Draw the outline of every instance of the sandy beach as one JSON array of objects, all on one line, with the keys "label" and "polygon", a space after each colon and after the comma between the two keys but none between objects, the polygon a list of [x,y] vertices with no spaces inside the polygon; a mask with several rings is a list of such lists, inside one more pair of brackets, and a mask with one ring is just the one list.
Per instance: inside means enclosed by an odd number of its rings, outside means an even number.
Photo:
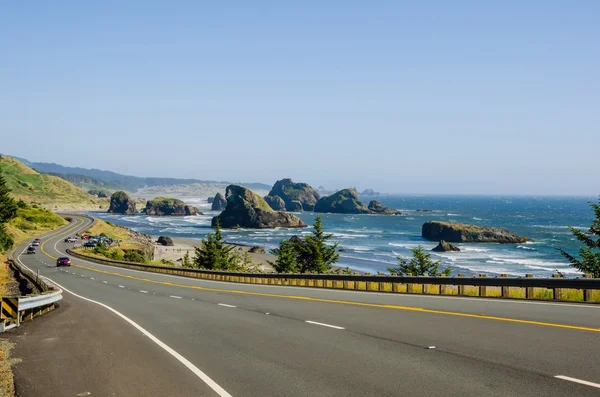
[{"label": "sandy beach", "polygon": [[[181,263],[180,259],[182,259],[186,253],[189,253],[190,258],[194,258],[195,248],[200,246],[200,239],[171,237],[175,246],[163,246],[155,243],[154,248],[154,260],[158,261],[165,260],[173,262],[178,265]],[[267,261],[274,261],[275,257],[273,255],[266,253],[265,254],[248,252],[252,260],[252,265],[257,267],[262,272],[273,272],[273,268]],[[243,245],[234,245],[234,250],[241,254],[245,251],[249,251],[252,247]],[[158,236],[153,236],[154,240],[158,239]]]}]

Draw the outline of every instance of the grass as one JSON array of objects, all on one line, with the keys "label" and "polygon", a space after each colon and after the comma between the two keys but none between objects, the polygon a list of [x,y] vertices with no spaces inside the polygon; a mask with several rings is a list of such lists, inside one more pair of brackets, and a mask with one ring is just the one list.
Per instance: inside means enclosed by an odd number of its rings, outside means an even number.
[{"label": "grass", "polygon": [[97,209],[107,207],[109,202],[107,198],[101,199],[93,196],[72,184],[60,178],[51,175],[41,174],[10,157],[4,156],[0,156],[0,169],[11,191],[11,195],[16,199],[21,199],[28,203],[54,208],[72,207]]},{"label": "grass", "polygon": [[0,339],[0,396],[11,397],[15,395],[13,374],[12,374],[11,366],[17,363],[21,360],[15,359],[11,359],[10,355],[11,349],[15,345],[6,339]]}]

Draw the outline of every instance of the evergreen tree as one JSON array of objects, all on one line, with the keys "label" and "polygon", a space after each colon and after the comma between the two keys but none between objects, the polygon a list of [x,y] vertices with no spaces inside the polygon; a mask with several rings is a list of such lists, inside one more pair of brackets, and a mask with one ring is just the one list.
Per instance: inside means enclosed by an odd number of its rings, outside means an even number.
[{"label": "evergreen tree", "polygon": [[297,258],[297,253],[294,242],[289,240],[284,240],[280,242],[279,247],[274,249],[270,251],[273,255],[277,256],[276,262],[269,262],[274,268],[278,273],[298,273],[300,269],[299,270]]},{"label": "evergreen tree", "polygon": [[331,269],[331,267],[339,258],[339,253],[338,251],[339,241],[332,245],[325,244],[334,236],[331,234],[324,234],[321,216],[317,216],[315,219],[313,234],[305,237],[304,244],[298,245],[301,271],[303,273],[309,272],[314,273],[324,273]]},{"label": "evergreen tree", "polygon": [[226,245],[222,235],[220,223],[217,219],[214,229],[215,233],[208,233],[206,239],[202,239],[200,247],[195,247],[194,267],[212,270],[231,270],[237,267],[239,260],[238,256],[231,252],[234,247]]},{"label": "evergreen tree", "polygon": [[581,259],[574,257],[562,249],[558,249],[564,257],[569,261],[572,266],[585,274],[590,274],[596,278],[600,278],[600,199],[598,203],[589,202],[595,214],[595,217],[587,233],[581,230],[568,226],[575,237],[575,238],[584,244],[579,250],[579,255]]},{"label": "evergreen tree", "polygon": [[404,276],[449,276],[451,271],[451,267],[448,267],[444,270],[440,272],[438,267],[441,265],[441,261],[431,261],[431,254],[425,252],[423,246],[418,246],[412,250],[413,257],[409,259],[398,256],[399,263],[397,267],[388,267],[388,271],[393,275]]},{"label": "evergreen tree", "polygon": [[334,235],[324,233],[321,216],[317,216],[315,219],[313,234],[306,236],[303,240],[296,236],[288,240],[281,242],[279,248],[270,251],[279,258],[272,264],[278,272],[324,273],[330,270],[332,265],[339,259],[339,254],[338,250],[339,242],[329,246],[327,243]]},{"label": "evergreen tree", "polygon": [[187,268],[192,268],[193,266],[192,262],[190,260],[189,250],[188,252],[187,250],[182,260],[182,267]]},{"label": "evergreen tree", "polygon": [[5,179],[0,171],[0,223],[5,223],[9,221],[16,216],[18,207],[16,201],[10,197],[10,190],[7,185]]}]

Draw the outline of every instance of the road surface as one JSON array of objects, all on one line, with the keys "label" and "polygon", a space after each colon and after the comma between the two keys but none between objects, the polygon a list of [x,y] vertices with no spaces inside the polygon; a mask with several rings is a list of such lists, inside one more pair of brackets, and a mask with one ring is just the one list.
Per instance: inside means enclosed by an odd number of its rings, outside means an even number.
[{"label": "road surface", "polygon": [[87,229],[90,219],[75,216],[70,225],[42,239],[43,243],[36,255],[21,255],[18,260],[60,285],[65,291],[63,308],[26,326],[20,332],[30,327],[30,339],[43,332],[61,339],[52,356],[57,366],[69,365],[64,377],[89,380],[89,388],[82,384],[67,393],[59,372],[43,379],[45,394],[38,392],[29,395],[75,395],[84,391],[93,395],[162,396],[347,396],[600,396],[600,367],[596,364],[600,353],[600,306],[453,297],[405,295],[244,284],[200,280],[121,269],[72,258],[72,268],[55,268],[55,259],[73,244],[63,243],[65,237]]}]

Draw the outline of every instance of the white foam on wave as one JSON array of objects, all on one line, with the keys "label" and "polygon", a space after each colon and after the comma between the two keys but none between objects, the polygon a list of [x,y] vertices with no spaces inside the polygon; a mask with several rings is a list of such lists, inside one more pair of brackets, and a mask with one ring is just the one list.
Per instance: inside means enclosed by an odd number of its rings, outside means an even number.
[{"label": "white foam on wave", "polygon": [[481,248],[477,248],[469,247],[461,245],[461,246],[458,247],[460,248],[462,252],[479,252],[483,253],[491,251],[489,250],[491,249]]},{"label": "white foam on wave", "polygon": [[424,249],[430,249],[434,247],[435,247],[435,245],[431,245],[420,243],[395,243],[391,242],[387,245],[391,246],[409,249],[417,248],[419,246],[423,246]]},{"label": "white foam on wave", "polygon": [[365,257],[361,257],[349,255],[342,253],[341,252],[340,257],[344,258],[348,258],[355,259],[368,262],[380,263],[389,264],[396,264],[396,261],[389,261],[376,259]]},{"label": "white foam on wave", "polygon": [[362,252],[371,251],[374,249],[371,247],[359,246],[347,245],[343,245],[344,250],[345,249],[349,249],[355,251],[360,251]]},{"label": "white foam on wave", "polygon": [[461,216],[459,214],[453,213],[448,213],[445,215],[450,216]]},{"label": "white foam on wave", "polygon": [[[531,225],[531,227],[546,229],[569,229],[569,226],[565,225],[541,225],[537,224],[535,225]],[[588,230],[590,226],[572,226],[573,228],[583,230]]]},{"label": "white foam on wave", "polygon": [[480,221],[484,220],[484,219],[476,217],[472,217],[473,220]]},{"label": "white foam on wave", "polygon": [[523,245],[520,245],[516,246],[517,247],[515,248],[528,250],[532,251],[536,251],[536,248],[524,246]]},{"label": "white foam on wave", "polygon": [[362,234],[352,234],[339,232],[335,232],[334,231],[333,236],[338,238],[345,239],[362,238],[369,237],[368,235]]}]

